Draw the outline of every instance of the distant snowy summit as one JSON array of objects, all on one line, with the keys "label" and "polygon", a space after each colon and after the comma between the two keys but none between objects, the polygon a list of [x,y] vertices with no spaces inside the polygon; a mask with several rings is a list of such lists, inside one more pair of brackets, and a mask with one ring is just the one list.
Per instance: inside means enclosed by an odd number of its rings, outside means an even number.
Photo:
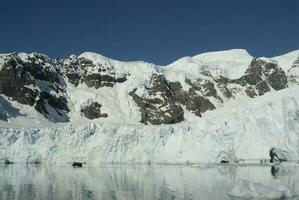
[{"label": "distant snowy summit", "polygon": [[253,58],[246,50],[238,49],[230,50],[205,53],[190,57],[184,57],[166,66],[159,66],[141,61],[135,62],[123,62],[111,59],[95,53],[86,52],[78,56],[73,55],[63,59],[52,59],[45,55],[37,53],[22,53],[0,54],[0,121],[20,125],[31,124],[40,125],[71,122],[76,123],[96,121],[119,123],[139,123],[153,125],[178,123],[184,121],[192,122],[203,118],[206,112],[210,112],[237,102],[243,102],[263,95],[267,93],[274,93],[279,90],[292,87],[299,87],[299,50],[280,56],[269,58]]}]

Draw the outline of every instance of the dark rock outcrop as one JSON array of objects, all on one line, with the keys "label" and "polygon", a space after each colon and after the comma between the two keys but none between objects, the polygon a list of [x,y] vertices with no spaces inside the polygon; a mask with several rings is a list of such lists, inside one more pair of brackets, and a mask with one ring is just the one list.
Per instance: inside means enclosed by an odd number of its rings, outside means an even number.
[{"label": "dark rock outcrop", "polygon": [[61,61],[64,68],[66,77],[67,77],[68,81],[77,87],[80,83],[81,82],[82,72],[79,59],[74,55],[69,56],[71,57],[61,60]]},{"label": "dark rock outcrop", "polygon": [[[221,95],[228,99],[233,97],[232,93],[227,87],[230,80],[222,76],[217,77],[213,77],[210,73],[206,72],[202,72],[201,74],[201,78],[198,78],[193,80],[186,78],[185,81],[187,84],[191,86],[193,90],[197,91],[203,97],[214,97],[218,102],[223,103],[224,101],[222,97],[219,96]],[[216,90],[218,89],[221,93],[220,93]]]},{"label": "dark rock outcrop", "polygon": [[222,76],[218,76],[220,77],[216,77],[214,80],[217,84],[217,86],[221,92],[224,97],[228,99],[233,98],[234,98],[232,92],[228,87],[228,83],[231,81],[229,79]]},{"label": "dark rock outcrop", "polygon": [[83,167],[83,163],[81,162],[74,162],[73,161],[72,166],[76,168],[80,168]]},{"label": "dark rock outcrop", "polygon": [[170,88],[169,84],[163,75],[155,74],[151,77],[152,87],[146,88],[149,94],[149,98],[141,97],[136,94],[136,89],[130,92],[129,94],[140,108],[141,114],[141,122],[145,124],[149,123],[154,125],[163,124],[171,124],[180,122],[184,120],[184,113],[182,107],[175,101],[175,97],[172,90]]},{"label": "dark rock outcrop", "polygon": [[[75,56],[70,56],[69,58],[57,60],[55,59],[51,59],[44,55],[35,53],[31,54],[19,54],[16,53],[5,56],[3,65],[0,72],[0,93],[20,103],[32,106],[40,113],[48,119],[55,122],[65,122],[70,120],[67,114],[70,110],[68,106],[67,96],[65,90],[66,84],[64,81],[66,76],[69,82],[77,86],[81,83],[85,83],[89,87],[99,88],[102,87],[113,87],[114,84],[126,81],[128,74],[116,74],[114,67],[110,64],[95,64],[90,60],[86,58],[79,58]],[[107,114],[103,114],[99,112],[100,108],[99,104],[93,103],[90,108],[85,108],[83,112],[87,118],[107,117]],[[2,114],[2,119],[5,119],[4,114]]]},{"label": "dark rock outcrop", "polygon": [[[25,60],[21,59],[18,54],[11,54],[6,57],[0,72],[0,93],[5,95],[22,104],[26,104],[35,107],[37,111],[44,115],[48,120],[48,104],[52,107],[54,112],[60,115],[64,112],[68,112],[69,110],[63,88],[64,83],[61,79],[61,74],[57,62],[48,58],[49,57],[39,54],[29,54]],[[59,119],[52,119],[55,121],[68,121],[68,117],[65,115]]]},{"label": "dark rock outcrop", "polygon": [[4,63],[0,72],[0,93],[12,98],[12,100],[18,101],[19,103],[26,104],[33,106],[35,102],[35,98],[37,97],[37,90],[33,90],[26,87],[24,86],[29,84],[34,83],[34,79],[32,75],[24,69],[25,63],[21,61],[21,60],[17,55],[13,54],[6,58],[6,62]]},{"label": "dark rock outcrop", "polygon": [[290,83],[295,84],[299,84],[299,56],[298,59],[294,62],[292,66],[288,71],[287,74],[288,72],[288,79]]},{"label": "dark rock outcrop", "polygon": [[247,95],[248,96],[252,98],[253,98],[258,95],[257,94],[257,93],[254,87],[250,86],[247,86],[245,90],[245,91]]},{"label": "dark rock outcrop", "polygon": [[278,163],[282,162],[287,161],[287,152],[281,149],[273,147],[274,148],[271,148],[269,152],[270,160],[271,163],[276,162],[280,162]]},{"label": "dark rock outcrop", "polygon": [[171,124],[180,122],[184,120],[184,112],[182,106],[186,106],[186,109],[192,112],[197,116],[201,116],[201,114],[207,110],[215,109],[215,107],[209,100],[197,94],[191,87],[188,92],[183,90],[181,84],[178,82],[171,82],[167,81],[163,75],[159,74],[153,74],[151,81],[151,87],[146,89],[149,95],[145,96],[138,96],[136,92],[137,88],[129,93],[140,108],[141,114],[141,122],[145,124],[149,124],[148,123],[156,125],[161,124]]},{"label": "dark rock outcrop", "polygon": [[116,74],[115,70],[113,66],[109,64],[103,64],[93,63],[93,61],[83,57],[77,58],[76,56],[72,56],[62,61],[65,69],[65,74],[69,81],[77,87],[81,83],[85,83],[88,87],[92,87],[97,89],[101,87],[113,87],[117,83],[122,83],[126,81],[128,74]]},{"label": "dark rock outcrop", "polygon": [[169,85],[173,92],[175,100],[181,104],[186,106],[186,109],[190,111],[196,115],[200,117],[201,115],[201,113],[203,113],[208,110],[212,110],[216,108],[215,107],[208,99],[201,96],[197,94],[197,93],[193,88],[189,88],[188,92],[183,90],[181,84],[178,82],[170,82]]},{"label": "dark rock outcrop", "polygon": [[230,162],[227,160],[221,160],[220,163],[223,164],[228,164]]},{"label": "dark rock outcrop", "polygon": [[92,102],[88,105],[86,105],[81,108],[81,112],[86,118],[91,119],[103,118],[107,118],[109,116],[105,113],[101,113],[101,109],[102,105],[100,103],[96,102]]},{"label": "dark rock outcrop", "polygon": [[263,61],[265,60],[254,59],[251,63],[249,67],[246,71],[244,75],[240,78],[236,80],[232,80],[231,83],[236,83],[241,85],[242,86],[246,87],[246,92],[248,96],[253,98],[254,96],[259,95],[259,96],[264,94],[272,89],[276,90],[280,90],[286,88],[288,85],[287,76],[286,74],[277,64],[269,62]]},{"label": "dark rock outcrop", "polygon": [[5,165],[9,165],[14,163],[13,162],[7,159],[5,159],[4,162]]}]

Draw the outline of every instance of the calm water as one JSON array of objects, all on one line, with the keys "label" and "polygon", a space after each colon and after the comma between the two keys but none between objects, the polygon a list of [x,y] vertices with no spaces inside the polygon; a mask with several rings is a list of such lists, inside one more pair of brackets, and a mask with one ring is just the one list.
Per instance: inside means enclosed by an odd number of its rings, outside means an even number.
[{"label": "calm water", "polygon": [[238,180],[242,179],[265,184],[273,183],[273,182],[286,184],[294,190],[296,194],[299,194],[299,168],[295,167],[288,167],[272,168],[268,166],[223,166],[205,167],[171,166],[127,166],[123,165],[116,166],[75,168],[69,167],[58,167],[38,165],[34,166],[30,165],[16,165],[0,166],[0,199],[6,200],[19,199],[26,200],[45,199],[59,199],[63,200],[74,199],[126,200],[142,200],[163,199],[170,200],[179,199],[190,200],[209,199],[213,200],[222,199],[232,199],[227,194]]}]

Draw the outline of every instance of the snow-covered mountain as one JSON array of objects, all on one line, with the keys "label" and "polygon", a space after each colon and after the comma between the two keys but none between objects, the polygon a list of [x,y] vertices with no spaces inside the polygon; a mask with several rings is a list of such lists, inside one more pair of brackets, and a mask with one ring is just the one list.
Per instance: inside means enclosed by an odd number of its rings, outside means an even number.
[{"label": "snow-covered mountain", "polygon": [[292,159],[298,159],[299,153],[297,149],[299,142],[299,50],[284,55],[271,58],[254,58],[245,50],[235,49],[233,50],[213,52],[182,58],[166,66],[159,66],[144,62],[123,62],[111,59],[98,54],[87,52],[77,56],[73,55],[64,59],[52,59],[45,55],[34,53],[29,54],[23,53],[0,54],[0,127],[0,159],[8,159],[20,162],[48,161],[59,162],[82,160],[92,163],[115,162],[141,162],[170,163],[235,161],[241,159],[254,159],[267,158],[271,147],[278,147],[286,150]]}]

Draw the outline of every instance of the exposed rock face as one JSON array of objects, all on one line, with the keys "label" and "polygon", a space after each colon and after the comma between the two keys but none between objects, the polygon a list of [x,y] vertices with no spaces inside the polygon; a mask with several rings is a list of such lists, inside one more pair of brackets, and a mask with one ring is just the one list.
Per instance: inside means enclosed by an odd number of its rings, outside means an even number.
[{"label": "exposed rock face", "polygon": [[294,62],[292,68],[291,66],[291,70],[290,68],[287,73],[288,73],[288,79],[291,84],[299,84],[299,56],[298,59]]},{"label": "exposed rock face", "polygon": [[149,124],[148,123],[156,125],[161,124],[171,124],[180,122],[184,120],[184,114],[183,110],[179,104],[175,101],[175,97],[173,92],[170,88],[169,84],[163,75],[154,74],[152,77],[152,86],[146,89],[148,93],[148,97],[142,96],[141,97],[136,94],[136,89],[135,89],[129,93],[133,99],[140,108],[141,114],[141,122],[145,124]]},{"label": "exposed rock face", "polygon": [[246,71],[244,77],[243,75],[240,79],[234,80],[232,80],[232,83],[237,83],[241,85],[246,87],[246,92],[249,97],[253,97],[257,95],[262,95],[271,90],[271,88],[275,90],[280,90],[286,88],[288,85],[287,76],[286,74],[277,64],[273,63],[269,63],[263,60],[255,59],[251,62],[251,63],[249,67]]},{"label": "exposed rock face", "polygon": [[33,77],[30,73],[30,72],[25,71],[24,66],[25,65],[17,55],[12,55],[7,58],[7,59],[2,68],[0,72],[0,93],[1,93],[9,97],[12,97],[12,99],[21,103],[30,105],[34,105],[35,101],[35,99],[37,96],[37,92],[36,90],[32,90],[24,86],[34,83],[34,81]]},{"label": "exposed rock face", "polygon": [[45,56],[40,54],[33,54],[27,55],[26,60],[20,58],[19,54],[12,54],[7,56],[0,72],[0,93],[5,95],[20,103],[34,106],[36,110],[48,118],[49,110],[61,116],[60,119],[52,119],[55,121],[68,121],[68,118],[66,114],[69,110],[64,92],[64,83],[60,77],[61,75],[58,67],[58,63],[54,60],[52,60]]},{"label": "exposed rock face", "polygon": [[79,59],[74,55],[71,55],[70,57],[61,61],[64,67],[66,77],[68,78],[68,81],[77,87],[81,81],[82,71],[80,65]]},{"label": "exposed rock face", "polygon": [[251,98],[262,95],[272,90],[280,90],[288,86],[287,75],[277,64],[258,59],[254,59],[251,63],[243,76],[238,79],[232,80],[222,76],[213,77],[209,71],[203,71],[195,78],[186,77],[185,82],[191,87],[186,91],[184,91],[180,82],[169,82],[163,75],[153,74],[151,82],[151,87],[146,89],[147,93],[140,95],[137,89],[133,90],[130,94],[138,105],[140,109],[142,117],[141,122],[147,124],[162,124],[175,123],[184,120],[182,106],[196,115],[200,117],[205,111],[215,109],[214,105],[208,98],[212,98],[216,100],[220,103],[224,103],[224,101],[231,98],[235,98],[233,95],[243,91]]},{"label": "exposed rock face", "polygon": [[201,116],[201,113],[215,108],[213,104],[207,99],[198,95],[191,87],[188,92],[183,90],[181,84],[178,82],[171,82],[167,81],[163,75],[159,74],[153,74],[151,82],[151,88],[146,88],[148,95],[140,96],[137,93],[137,88],[129,93],[140,108],[141,114],[141,122],[145,124],[149,124],[148,123],[156,125],[161,124],[168,124],[177,123],[184,120],[184,113],[182,105],[185,105],[187,110],[192,111],[196,116]]},{"label": "exposed rock face", "polygon": [[258,95],[257,92],[254,87],[250,86],[247,86],[245,90],[245,91],[247,95],[248,96],[252,98],[253,98]]},{"label": "exposed rock face", "polygon": [[108,64],[104,65],[102,64],[96,63],[86,58],[82,57],[78,58],[76,56],[72,56],[62,61],[65,68],[65,73],[69,81],[77,87],[80,83],[85,83],[88,87],[92,87],[97,89],[101,87],[113,87],[117,83],[121,83],[126,81],[128,74],[116,74],[113,66]]},{"label": "exposed rock face", "polygon": [[204,111],[215,109],[214,104],[208,98],[213,98],[222,104],[226,99],[234,98],[234,94],[244,91],[251,98],[262,95],[272,90],[279,90],[288,87],[287,75],[277,64],[260,60],[254,59],[242,77],[238,79],[232,80],[222,76],[213,77],[209,71],[204,71],[196,78],[190,78],[186,77],[185,82],[191,87],[186,91],[184,91],[180,82],[170,82],[162,75],[154,74],[151,81],[151,87],[146,89],[147,93],[140,95],[137,89],[133,90],[130,94],[139,107],[142,115],[141,122],[147,124],[162,124],[175,123],[184,120],[183,105],[188,110],[200,117]]},{"label": "exposed rock face", "polygon": [[[65,89],[67,86],[65,82],[65,76],[74,86],[78,86],[81,82],[90,87],[98,88],[103,87],[112,87],[117,83],[121,83],[127,80],[128,74],[123,74],[115,73],[115,69],[112,65],[95,63],[87,58],[72,56],[66,59],[54,60],[56,59],[51,59],[44,55],[35,53],[31,54],[19,54],[15,53],[4,56],[4,62],[0,69],[0,93],[20,103],[32,106],[40,113],[50,120],[56,122],[65,122],[69,120],[69,118],[67,114],[70,110],[68,106],[68,102]],[[86,108],[85,112],[88,118],[108,117],[106,114],[100,114],[97,109],[101,107],[95,103],[91,105],[90,111]],[[6,114],[1,111],[1,119],[7,120]]]},{"label": "exposed rock face", "polygon": [[232,92],[228,87],[228,83],[230,82],[229,79],[222,76],[218,76],[220,77],[216,77],[214,80],[217,84],[217,86],[221,92],[224,97],[228,99],[233,98],[233,96]]},{"label": "exposed rock face", "polygon": [[81,108],[81,114],[82,112],[84,116],[89,119],[106,118],[108,117],[108,115],[104,113],[101,113],[101,109],[102,105],[97,102],[90,102],[89,105],[86,105]]},{"label": "exposed rock face", "polygon": [[197,91],[201,93],[202,96],[209,97],[213,97],[222,102],[222,100],[218,95],[213,82],[209,80],[205,79],[198,79],[194,80],[186,79],[185,82],[191,86],[193,91]]},{"label": "exposed rock face", "polygon": [[193,88],[189,88],[188,92],[183,90],[181,84],[178,82],[170,82],[170,87],[172,90],[175,97],[175,100],[181,104],[186,106],[186,109],[190,111],[196,115],[200,117],[202,112],[203,114],[205,111],[215,109],[215,107],[208,99],[203,97],[199,95],[198,94]]},{"label": "exposed rock face", "polygon": [[[232,93],[227,87],[228,84],[230,80],[226,78],[221,76],[217,77],[213,77],[209,72],[202,72],[200,76],[202,78],[197,78],[194,80],[192,80],[188,78],[185,79],[185,82],[192,87],[192,90],[194,90],[204,97],[213,97],[222,104],[224,101],[223,97],[228,99],[233,97]],[[218,88],[219,92],[216,92]]]}]

